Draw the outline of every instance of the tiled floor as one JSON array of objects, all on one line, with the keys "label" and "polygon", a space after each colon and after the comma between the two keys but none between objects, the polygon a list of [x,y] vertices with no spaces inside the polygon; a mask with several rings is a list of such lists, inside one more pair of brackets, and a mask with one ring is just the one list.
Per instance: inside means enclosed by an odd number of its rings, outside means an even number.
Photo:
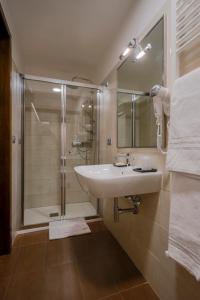
[{"label": "tiled floor", "polygon": [[80,236],[51,241],[48,240],[48,231],[28,234],[21,236],[16,240],[12,254],[9,256],[4,256],[0,257],[0,300],[94,300],[98,299],[105,300],[158,300],[158,298],[140,273],[116,241],[100,221],[95,223],[90,223],[92,233]]}]

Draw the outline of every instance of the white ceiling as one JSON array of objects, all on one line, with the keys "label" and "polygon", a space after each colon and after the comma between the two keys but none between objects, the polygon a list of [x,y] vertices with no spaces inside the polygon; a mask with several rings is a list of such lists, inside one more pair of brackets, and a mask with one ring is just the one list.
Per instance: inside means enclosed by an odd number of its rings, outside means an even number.
[{"label": "white ceiling", "polygon": [[115,39],[135,0],[16,0],[6,0],[13,23],[16,31],[16,35],[19,42],[21,55],[24,68],[24,72],[52,77],[54,73],[59,75],[64,78],[66,74],[86,76],[92,76],[101,64],[103,58]]}]

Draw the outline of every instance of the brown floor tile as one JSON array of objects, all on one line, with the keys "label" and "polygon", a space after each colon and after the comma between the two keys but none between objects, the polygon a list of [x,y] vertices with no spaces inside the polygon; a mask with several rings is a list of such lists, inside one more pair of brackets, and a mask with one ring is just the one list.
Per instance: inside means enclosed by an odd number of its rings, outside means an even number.
[{"label": "brown floor tile", "polygon": [[7,289],[9,283],[10,277],[2,277],[4,278],[0,278],[0,299],[3,300],[5,299],[5,296]]},{"label": "brown floor tile", "polygon": [[44,295],[44,287],[45,277],[44,272],[32,272],[30,273],[23,273],[17,274],[13,276],[6,295],[5,300],[45,300]]},{"label": "brown floor tile", "polygon": [[82,296],[77,271],[75,265],[71,263],[67,264],[65,264],[49,268],[45,275],[45,299],[52,300],[83,300]]},{"label": "brown floor tile", "polygon": [[46,250],[46,243],[42,243],[44,244],[37,244],[19,248],[20,252],[18,258],[15,269],[16,274],[27,272],[36,272],[43,271],[45,266]]},{"label": "brown floor tile", "polygon": [[41,230],[43,231],[34,232],[26,234],[23,234],[21,238],[21,242],[18,244],[21,246],[27,246],[37,244],[43,243],[48,241],[48,230]]},{"label": "brown floor tile", "polygon": [[95,221],[97,222],[92,222],[88,223],[88,225],[92,233],[97,232],[106,231],[107,229],[102,221]]},{"label": "brown floor tile", "polygon": [[[148,284],[140,284],[146,281],[117,242],[106,228],[102,222],[95,223],[89,223],[92,233],[68,238],[50,241],[48,239],[48,231],[42,231],[21,236],[17,239],[13,251],[11,255],[0,257],[0,299],[3,300],[66,300],[95,300],[99,299],[104,300],[159,300]],[[6,290],[7,289],[5,299],[3,298]]]},{"label": "brown floor tile", "polygon": [[123,300],[160,300],[154,292],[149,285],[149,284],[146,283],[134,288],[132,288],[128,290],[121,293],[122,295]]},{"label": "brown floor tile", "polygon": [[57,265],[66,263],[74,261],[74,255],[71,243],[71,239],[66,238],[66,239],[53,240],[48,242],[47,245],[46,264],[47,267],[55,266]]},{"label": "brown floor tile", "polygon": [[100,300],[123,300],[121,295],[119,294],[115,294],[113,295],[99,299]]},{"label": "brown floor tile", "polygon": [[146,281],[142,275],[139,271],[135,266],[126,253],[123,250],[118,252],[114,255],[109,258],[109,262],[113,271],[114,277],[119,291],[133,287]]},{"label": "brown floor tile", "polygon": [[91,300],[99,299],[112,294],[117,293],[117,289],[112,271],[106,259],[102,258],[98,258],[100,259],[93,259],[79,260],[77,266],[78,264],[79,275],[81,283],[82,292],[83,292],[84,299]]},{"label": "brown floor tile", "polygon": [[72,244],[72,248],[75,256],[78,260],[80,259],[84,259],[93,257],[94,258],[98,258],[105,255],[111,255],[117,251],[121,251],[121,248],[114,238],[112,236],[108,231],[101,231],[103,232],[92,233],[94,234],[84,235],[80,236],[71,238]]},{"label": "brown floor tile", "polygon": [[13,244],[13,248],[21,247],[22,239],[23,239],[23,235],[19,234],[21,235],[18,235],[16,236]]},{"label": "brown floor tile", "polygon": [[17,248],[13,248],[12,253],[10,255],[6,255],[0,256],[0,278],[8,276],[12,274],[16,265],[19,255],[20,250]]}]

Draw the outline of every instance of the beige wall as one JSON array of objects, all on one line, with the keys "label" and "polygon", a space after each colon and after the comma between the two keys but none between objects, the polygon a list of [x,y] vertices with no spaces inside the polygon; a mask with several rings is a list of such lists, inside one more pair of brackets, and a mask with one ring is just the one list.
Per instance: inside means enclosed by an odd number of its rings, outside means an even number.
[{"label": "beige wall", "polygon": [[[141,149],[116,149],[116,92],[114,88],[114,82],[115,76],[111,73],[110,80],[110,89],[106,91],[103,105],[101,113],[101,138],[100,163],[112,163],[117,150],[134,153],[136,164],[139,164],[143,155],[147,155],[151,157],[154,166],[163,171],[163,180],[161,190],[159,194],[143,195],[140,210],[138,215],[127,214],[121,215],[119,223],[114,223],[113,218],[113,199],[104,199],[103,210],[103,217],[106,225],[145,277],[162,300],[187,300],[189,299],[196,300],[200,298],[200,284],[186,271],[172,260],[167,258],[165,255],[168,243],[168,234],[170,203],[170,187],[169,183],[170,179],[169,175],[165,169],[165,156],[158,153],[156,149],[149,150]],[[113,143],[110,147],[106,145],[106,137],[111,135]],[[126,207],[130,205],[126,199],[120,199],[120,205]]]},{"label": "beige wall", "polygon": [[[163,171],[163,178],[161,190],[159,194],[142,195],[142,202],[138,215],[126,214],[120,216],[120,220],[117,224],[113,220],[113,199],[104,199],[103,206],[103,217],[106,225],[119,242],[159,296],[161,300],[186,300],[190,299],[195,300],[200,299],[200,284],[189,273],[173,260],[169,259],[165,255],[168,245],[168,234],[170,207],[170,177],[168,173],[165,169],[165,157],[156,150],[132,149],[120,149],[120,151],[129,152],[133,152],[135,156],[136,164],[139,163],[143,155],[151,156],[154,166]],[[105,81],[109,81],[109,89],[105,89],[105,96],[101,111],[101,163],[112,163],[117,150],[116,145],[116,72],[112,71]],[[170,20],[170,17],[174,16],[174,5],[173,1],[168,1],[172,4],[167,14],[168,30],[166,37],[168,44],[166,55],[166,82],[169,88],[172,86],[176,73],[174,45],[174,35],[170,34],[172,31],[174,20]],[[122,198],[120,201],[120,206],[129,206],[128,200]],[[106,139],[109,135],[114,143],[110,146],[106,146]]]}]

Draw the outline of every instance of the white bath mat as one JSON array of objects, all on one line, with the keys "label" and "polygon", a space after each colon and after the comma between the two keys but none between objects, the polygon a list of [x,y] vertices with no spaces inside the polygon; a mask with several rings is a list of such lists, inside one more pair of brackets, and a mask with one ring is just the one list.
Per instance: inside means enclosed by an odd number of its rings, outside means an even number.
[{"label": "white bath mat", "polygon": [[52,221],[49,224],[49,238],[50,240],[63,238],[71,236],[79,235],[87,233],[90,233],[91,231],[84,218],[73,218],[75,219],[70,219],[68,220],[64,219]]}]

